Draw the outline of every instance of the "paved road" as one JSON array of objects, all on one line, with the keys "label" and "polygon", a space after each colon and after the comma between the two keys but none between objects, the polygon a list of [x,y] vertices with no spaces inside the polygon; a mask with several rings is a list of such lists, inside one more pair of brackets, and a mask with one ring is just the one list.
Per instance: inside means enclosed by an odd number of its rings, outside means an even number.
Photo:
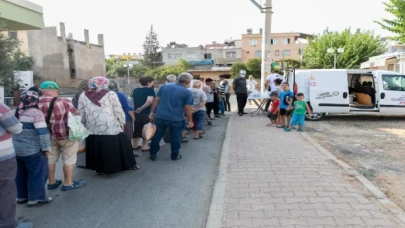
[{"label": "paved road", "polygon": [[[204,138],[198,141],[191,138],[189,144],[183,144],[182,152],[183,158],[178,161],[170,161],[169,145],[163,147],[156,162],[148,161],[148,154],[143,154],[138,159],[138,163],[142,166],[142,170],[126,172],[109,176],[99,176],[93,171],[81,169],[76,169],[76,179],[85,179],[89,185],[82,189],[64,193],[59,190],[50,191],[49,195],[55,198],[51,204],[34,208],[18,205],[18,217],[20,221],[32,221],[38,228],[74,228],[78,227],[123,228],[143,227],[147,228],[174,227],[194,228],[205,227],[206,220],[211,198],[214,180],[217,174],[217,170],[228,118],[222,118],[214,121],[214,125],[208,128]],[[62,177],[59,166],[58,177]]]}]

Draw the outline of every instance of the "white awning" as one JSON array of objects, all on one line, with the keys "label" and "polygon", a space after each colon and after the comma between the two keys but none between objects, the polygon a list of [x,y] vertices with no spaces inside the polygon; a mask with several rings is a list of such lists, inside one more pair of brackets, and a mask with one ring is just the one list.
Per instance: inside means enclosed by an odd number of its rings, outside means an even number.
[{"label": "white awning", "polygon": [[370,61],[365,62],[361,63],[360,68],[361,69],[369,69],[370,67]]}]

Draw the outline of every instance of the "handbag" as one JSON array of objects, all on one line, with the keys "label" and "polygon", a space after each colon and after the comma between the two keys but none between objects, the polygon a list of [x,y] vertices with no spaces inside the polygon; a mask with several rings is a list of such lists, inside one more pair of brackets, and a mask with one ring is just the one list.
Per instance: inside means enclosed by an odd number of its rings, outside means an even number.
[{"label": "handbag", "polygon": [[152,139],[156,132],[156,125],[151,122],[147,123],[149,124],[145,124],[142,130],[142,136],[144,140],[148,141]]},{"label": "handbag", "polygon": [[88,131],[81,122],[81,116],[76,116],[69,112],[68,114],[68,118],[69,136],[69,140],[74,141],[78,140],[82,140],[88,137],[89,136],[89,132]]}]

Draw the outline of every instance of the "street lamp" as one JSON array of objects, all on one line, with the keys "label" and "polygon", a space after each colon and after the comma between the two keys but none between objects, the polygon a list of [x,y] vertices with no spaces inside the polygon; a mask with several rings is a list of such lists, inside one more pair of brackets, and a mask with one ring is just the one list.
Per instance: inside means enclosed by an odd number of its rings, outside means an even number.
[{"label": "street lamp", "polygon": [[130,68],[131,69],[133,68],[133,64],[124,64],[123,67],[127,68],[127,77],[128,89],[130,89],[130,74],[129,76],[130,72]]},{"label": "street lamp", "polygon": [[333,54],[334,56],[334,69],[336,69],[337,61],[337,56],[338,54],[342,54],[344,52],[344,48],[338,48],[337,50],[334,48],[328,48],[327,51],[327,53]]},{"label": "street lamp", "polygon": [[273,12],[272,11],[272,0],[265,0],[265,3],[263,7],[256,1],[258,0],[250,0],[261,12],[265,14],[265,20],[263,32],[262,37],[262,50],[261,77],[261,92],[263,93],[265,88],[264,87],[265,82],[266,78],[267,75],[270,74],[271,66],[270,68],[271,62],[270,58],[271,40],[271,24],[272,19],[271,17]]}]

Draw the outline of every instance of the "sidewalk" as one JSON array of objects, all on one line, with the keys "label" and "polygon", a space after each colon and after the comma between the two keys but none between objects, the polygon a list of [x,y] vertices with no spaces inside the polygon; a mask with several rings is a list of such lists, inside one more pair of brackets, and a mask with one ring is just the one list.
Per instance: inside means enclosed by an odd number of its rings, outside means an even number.
[{"label": "sidewalk", "polygon": [[225,203],[224,210],[223,227],[231,228],[252,227],[338,227],[400,227],[391,222],[387,214],[375,204],[361,194],[359,190],[345,180],[342,170],[295,131],[287,133],[280,129],[265,126],[267,119],[262,115],[251,117],[247,115],[242,117],[236,116],[230,120],[231,130],[230,150]]}]

